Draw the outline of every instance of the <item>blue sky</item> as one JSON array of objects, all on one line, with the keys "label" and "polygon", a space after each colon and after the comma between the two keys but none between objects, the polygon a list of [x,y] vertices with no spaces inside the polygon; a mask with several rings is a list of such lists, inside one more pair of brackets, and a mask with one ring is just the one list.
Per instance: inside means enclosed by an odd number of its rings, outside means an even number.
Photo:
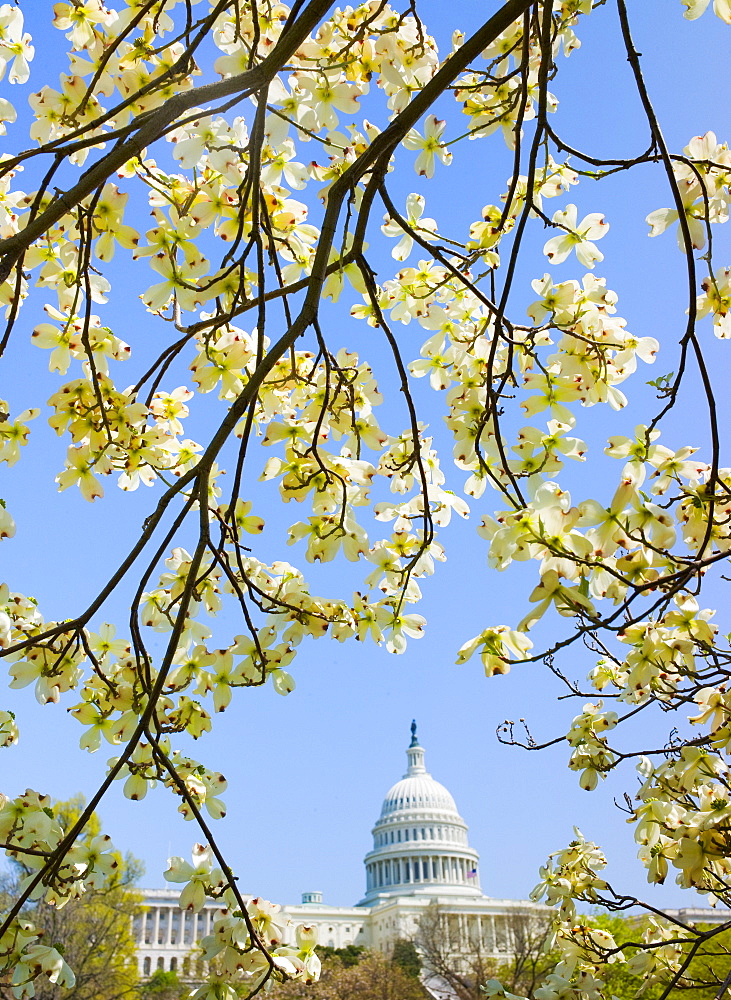
[{"label": "blue sky", "polygon": [[[477,660],[455,667],[458,646],[489,624],[516,623],[523,615],[535,569],[519,567],[499,575],[487,568],[485,546],[474,534],[481,515],[498,506],[489,494],[475,507],[470,521],[453,524],[441,536],[449,559],[423,587],[428,633],[398,658],[375,646],[322,640],[303,646],[292,667],[298,688],[286,699],[267,688],[242,692],[191,754],[228,777],[228,817],[216,828],[245,890],[282,902],[296,901],[302,891],[321,888],[328,903],[351,904],[364,894],[363,860],[385,791],[403,773],[411,719],[416,718],[430,771],[452,791],[482,858],[482,891],[497,897],[525,896],[536,881],[538,865],[571,837],[573,824],[605,847],[617,888],[649,896],[630,832],[613,800],[636,785],[631,768],[590,794],[580,791],[564,746],[534,755],[498,744],[494,731],[503,719],[526,718],[539,741],[565,731],[581,704],[555,700],[561,689],[544,668],[534,663],[488,681]],[[3,477],[1,492],[18,523],[17,538],[2,543],[3,576],[14,590],[35,594],[48,617],[73,615],[82,607],[119,558],[156,501],[149,491],[121,495],[109,479],[105,501],[88,506],[70,491],[56,495],[53,481],[66,449],[46,425],[44,414],[32,427],[31,442],[21,464]],[[606,260],[597,270],[620,295],[618,311],[637,334],[654,336],[663,344],[657,364],[628,383],[631,406],[617,414],[605,410],[581,411],[581,434],[597,452],[608,434],[629,433],[653,400],[643,382],[675,368],[674,348],[683,329],[683,262],[671,233],[649,242],[645,215],[670,202],[659,167],[647,168],[597,184],[587,179],[555,208],[573,200],[583,212],[603,211],[613,227],[601,244]],[[711,13],[695,23],[685,22],[677,0],[631,0],[629,8],[652,95],[670,147],[679,151],[692,136],[713,128],[721,141],[730,138],[728,103],[723,100],[728,31]],[[583,47],[561,66],[552,89],[561,102],[554,125],[569,142],[597,155],[629,156],[647,146],[647,132],[619,42],[615,7],[610,2],[579,25]],[[0,706],[17,712],[22,742],[0,756],[0,788],[13,795],[30,786],[59,798],[93,790],[104,774],[112,747],[91,755],[77,749],[80,728],[64,711],[73,699],[40,709],[28,691],[1,693]],[[413,154],[401,149],[391,191],[398,205],[411,190],[427,195],[427,214],[463,229],[503,190],[510,158],[499,142],[463,144],[430,184],[413,173]],[[99,811],[116,844],[145,860],[147,885],[160,885],[168,854],[187,855],[198,833],[178,816],[169,794],[159,788],[141,803],[129,803],[115,787]],[[38,297],[27,304],[0,381],[0,394],[17,411],[47,398],[60,382],[46,371],[47,354],[28,345],[28,334],[41,317]],[[105,319],[137,352],[120,383],[133,382],[158,334],[138,298],[145,276],[120,254],[111,281],[124,295],[112,300]],[[346,316],[354,297],[345,293],[342,305],[325,312],[332,334],[373,362],[381,386],[394,384],[374,331]],[[468,29],[498,4],[464,0],[456,6],[433,0],[422,5],[424,21],[444,49],[454,28]],[[252,483],[270,521],[262,552],[304,565],[304,554],[281,544],[286,524],[307,515],[307,510],[276,511],[275,494]],[[57,34],[40,20],[46,5],[28,5],[27,18],[38,44],[28,91],[56,81],[43,75],[61,51]],[[692,377],[677,413],[667,425],[668,444],[706,443],[707,433]],[[536,226],[520,271],[512,308],[517,315],[534,298],[529,281],[549,269],[540,250],[547,236]],[[464,474],[451,469],[440,401],[423,381],[413,386],[423,416],[444,448],[449,488],[460,490]],[[615,465],[598,461],[587,486],[585,465],[572,470],[571,489],[600,498],[617,476]],[[305,568],[319,593],[357,579],[350,564]],[[724,389],[728,346],[714,340],[707,322],[701,326],[719,388]],[[571,677],[583,678],[594,663],[593,654],[576,645],[557,664]],[[399,331],[408,360],[417,357],[424,333],[414,325]],[[638,737],[665,740],[670,723],[662,717],[636,727]],[[688,905],[689,896],[671,885],[652,892],[653,902]],[[388,246],[375,253],[382,279],[394,271]],[[539,636],[548,643],[567,622],[547,619]],[[123,621],[124,593],[100,619]],[[575,262],[554,268],[557,278],[582,277]],[[717,264],[728,264],[726,233],[717,235]],[[723,626],[724,592],[713,583],[711,593]],[[406,425],[388,402],[389,430]],[[458,129],[458,113],[445,101],[440,109]],[[242,630],[224,615],[222,633]],[[186,381],[183,367],[166,386]],[[728,420],[728,403],[721,392],[722,415]],[[22,105],[17,86],[7,96]]]}]

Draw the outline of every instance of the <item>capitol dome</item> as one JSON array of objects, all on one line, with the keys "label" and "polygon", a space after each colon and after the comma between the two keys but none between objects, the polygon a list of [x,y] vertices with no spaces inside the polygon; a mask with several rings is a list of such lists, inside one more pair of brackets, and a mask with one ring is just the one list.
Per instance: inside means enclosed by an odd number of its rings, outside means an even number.
[{"label": "capitol dome", "polygon": [[373,849],[365,856],[367,891],[360,905],[371,905],[386,897],[415,894],[477,896],[481,895],[478,870],[479,855],[468,844],[466,826],[449,791],[429,774],[425,766],[425,752],[416,738],[416,724],[412,723],[412,739],[407,751],[408,767],[404,776],[386,794],[379,818],[373,828]]}]

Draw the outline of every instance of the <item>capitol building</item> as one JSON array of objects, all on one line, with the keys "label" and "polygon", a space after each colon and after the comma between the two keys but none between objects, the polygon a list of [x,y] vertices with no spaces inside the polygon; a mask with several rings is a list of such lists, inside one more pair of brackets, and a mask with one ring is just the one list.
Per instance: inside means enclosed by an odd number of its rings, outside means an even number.
[{"label": "capitol building", "polygon": [[[422,918],[437,912],[456,954],[478,954],[484,959],[505,962],[513,955],[512,930],[524,919],[547,919],[549,909],[531,902],[490,898],[481,892],[478,853],[468,843],[467,826],[447,788],[432,777],[425,767],[425,751],[416,738],[416,725],[412,723],[412,738],[407,750],[407,771],[386,793],[380,814],[373,828],[373,847],[364,858],[366,889],[364,897],[353,907],[329,906],[318,891],[303,892],[301,903],[281,907],[286,924],[283,944],[294,943],[294,927],[303,923],[317,928],[319,944],[339,949],[352,945],[389,953],[397,939],[415,939]],[[225,912],[211,900],[199,913],[182,911],[178,904],[179,893],[174,889],[141,890],[145,902],[135,921],[139,973],[144,979],[158,969],[194,976],[197,970],[191,953],[198,941],[212,932],[214,920]],[[705,908],[666,911],[682,920],[709,923],[721,922],[727,914]]]},{"label": "capitol building", "polygon": [[[527,901],[494,899],[482,894],[478,853],[469,845],[466,826],[449,791],[426,770],[424,748],[419,744],[414,723],[408,748],[406,774],[386,792],[381,812],[373,828],[373,847],[364,858],[366,885],[364,898],[352,907],[329,906],[318,891],[304,892],[301,903],[282,906],[282,914],[288,921],[284,942],[294,942],[294,928],[302,922],[317,928],[319,944],[336,948],[354,945],[388,953],[397,939],[415,937],[420,920],[430,907],[438,907],[440,916],[449,920],[453,935],[485,956],[504,961],[510,954],[510,917],[531,910],[545,913],[545,909]],[[182,911],[178,905],[178,892],[172,889],[142,890],[145,906],[135,922],[140,974],[145,978],[160,969],[191,973],[190,954],[197,941],[211,932],[214,920],[223,912],[212,900],[198,913]]]}]

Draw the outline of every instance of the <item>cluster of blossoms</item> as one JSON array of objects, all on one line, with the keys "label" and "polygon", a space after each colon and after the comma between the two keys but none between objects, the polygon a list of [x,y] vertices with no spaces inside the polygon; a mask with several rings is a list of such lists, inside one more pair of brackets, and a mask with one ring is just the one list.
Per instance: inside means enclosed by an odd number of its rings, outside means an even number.
[{"label": "cluster of blossoms", "polygon": [[[12,686],[23,686],[35,680],[37,699],[57,701],[62,693],[80,685],[82,701],[69,710],[85,728],[80,745],[92,752],[99,748],[102,736],[111,745],[127,744],[147,704],[149,689],[142,683],[128,641],[116,638],[114,626],[104,625],[98,633],[85,631],[82,637],[58,632],[54,640],[33,646],[24,660],[21,653],[11,653]],[[219,871],[212,874],[210,849],[195,848],[194,869],[173,858],[166,879],[191,882],[181,896],[181,906],[200,910],[207,895],[220,900],[228,916],[216,922],[213,936],[203,943],[212,972],[199,997],[208,996],[213,983],[228,982],[224,996],[236,996],[230,985],[234,974],[254,989],[269,973],[288,978],[317,979],[320,964],[315,954],[316,934],[308,927],[297,928],[297,948],[281,947],[281,935],[269,917],[280,908],[260,900],[247,901],[245,918]],[[0,840],[7,856],[21,860],[29,873],[21,887],[28,883],[31,899],[41,898],[58,907],[92,889],[101,890],[120,862],[107,835],[76,842],[66,849],[51,878],[37,879],[66,835],[52,811],[50,798],[30,790],[13,800],[0,795]],[[139,800],[159,781],[181,798],[180,812],[189,820],[202,808],[215,820],[226,814],[220,795],[227,788],[224,776],[171,748],[168,736],[160,736],[153,745],[140,741],[121,767],[118,757],[108,761],[129,799]],[[57,950],[40,943],[40,933],[26,919],[16,919],[0,940],[0,956],[6,968],[13,968],[13,990],[18,1000],[34,996],[33,982],[40,976],[70,988],[75,977]],[[213,692],[215,709],[222,712],[231,698],[231,685],[261,683],[263,674],[232,667],[230,651],[221,650],[209,655],[201,644],[190,653],[182,648],[166,687],[173,696],[196,680],[199,693]],[[43,622],[34,602],[3,587],[0,593],[0,620],[2,644],[9,647],[55,625]],[[154,704],[159,729],[164,733],[185,731],[195,736],[210,728],[209,717],[198,702],[185,697],[164,696]],[[167,562],[167,600],[176,591],[187,554],[178,549]],[[1,746],[11,746],[19,735],[12,712],[0,711]],[[266,649],[267,667],[278,689],[287,694],[286,672],[274,666],[277,651]],[[252,663],[253,644],[242,635],[234,642],[233,651],[249,654],[247,662]],[[247,928],[252,925],[263,950],[252,950]],[[214,583],[201,598],[209,607],[217,591]],[[94,670],[82,681],[86,657],[92,661]],[[161,766],[162,755],[170,755],[171,769]]]},{"label": "cluster of blossoms", "polygon": [[[620,947],[611,932],[577,912],[577,904],[592,905],[612,903],[615,894],[601,874],[607,863],[600,849],[575,830],[576,839],[566,848],[551,855],[530,898],[537,902],[543,899],[555,909],[548,946],[557,949],[559,961],[534,994],[541,1000],[559,1000],[575,996],[602,998],[608,995],[605,979],[610,965],[618,962],[643,990],[672,981],[691,987],[694,981],[687,973],[687,947],[682,939],[683,929],[653,915],[638,925],[631,944]],[[679,871],[677,883],[707,891],[711,881],[719,888],[729,869],[719,860],[723,821],[716,819],[729,792],[707,784],[719,775],[713,761],[699,748],[684,747],[677,761],[655,770],[646,758],[637,768],[645,780],[637,797],[642,803],[635,814],[640,855],[647,863],[650,881],[663,881],[670,862]],[[492,995],[508,996],[495,981]],[[669,790],[675,794],[672,803],[666,798]],[[698,846],[699,834],[706,847]]]},{"label": "cluster of blossoms", "polygon": [[531,899],[537,902],[544,899],[548,905],[557,908],[547,946],[556,949],[560,957],[555,967],[536,991],[539,1000],[555,1000],[576,996],[598,998],[605,996],[601,972],[609,964],[627,961],[609,931],[595,927],[590,920],[577,912],[576,902],[595,905],[603,900],[608,885],[602,875],[607,863],[602,851],[574,828],[575,838],[565,849],[552,853],[545,866],[540,869],[541,880],[531,894]]},{"label": "cluster of blossoms", "polygon": [[[0,839],[7,857],[21,862],[27,873],[22,884],[28,888],[29,899],[41,899],[59,909],[92,890],[101,891],[113,883],[121,860],[108,836],[100,835],[75,840],[67,849],[51,873],[47,872],[46,861],[52,857],[67,834],[54,814],[50,797],[29,789],[12,800],[0,792]],[[4,968],[12,972],[10,983],[14,997],[21,1000],[35,996],[34,982],[43,976],[52,984],[67,988],[74,987],[75,975],[57,948],[42,941],[42,934],[29,919],[18,917],[0,935],[0,959]]]},{"label": "cluster of blossoms", "polygon": [[[659,235],[674,222],[678,222],[677,235],[679,250],[686,252],[686,229],[693,249],[703,249],[711,238],[711,225],[728,221],[731,202],[731,151],[726,143],[719,143],[715,134],[710,131],[703,136],[695,136],[684,149],[684,156],[675,158],[673,168],[683,207],[684,225],[679,222],[679,209],[661,208],[647,216],[651,236]],[[715,335],[721,339],[731,338],[731,286],[729,282],[729,267],[723,267],[714,271],[709,265],[709,274],[702,282],[703,293],[697,299],[698,317],[712,315]]]},{"label": "cluster of blossoms", "polygon": [[[211,970],[209,981],[191,996],[197,1000],[233,1000],[239,995],[234,986],[244,985],[252,992],[267,979],[298,979],[306,983],[316,982],[320,971],[320,961],[315,952],[317,934],[315,928],[299,924],[295,929],[296,946],[283,945],[284,921],[280,906],[260,898],[246,899],[244,915],[241,904],[220,868],[216,866],[211,848],[197,843],[193,848],[192,865],[179,857],[169,858],[169,869],[163,874],[170,883],[184,884],[180,897],[180,908],[192,911],[200,911],[209,897],[220,903],[220,915],[214,920],[211,934],[201,940],[202,955]],[[252,938],[265,946],[266,951],[252,947]]]},{"label": "cluster of blossoms", "polygon": [[[668,746],[658,762],[642,755],[636,767],[641,782],[629,820],[633,827],[649,883],[661,883],[675,870],[677,884],[708,896],[712,903],[727,903],[727,883],[731,870],[731,805],[727,751],[731,738],[731,702],[724,682],[712,687],[706,684],[714,660],[728,661],[728,651],[720,642],[712,611],[700,608],[695,596],[680,593],[662,617],[624,627],[618,638],[632,650],[624,659],[606,656],[587,677],[593,687],[630,706],[646,706],[658,700],[667,708],[683,708],[695,702],[698,712],[689,716],[691,725],[707,727],[708,737]],[[577,913],[577,904],[612,905],[618,897],[601,874],[607,862],[597,845],[586,842],[580,833],[567,849],[554,853],[541,871],[542,880],[531,896],[555,908],[551,940],[561,956],[558,966],[537,991],[542,1000],[554,1000],[580,992],[599,997],[605,996],[602,976],[608,963],[622,962],[643,990],[684,975],[691,936],[684,942],[682,929],[654,916],[639,925],[632,945],[622,951],[610,933]],[[568,767],[580,772],[580,787],[591,791],[614,768],[621,753],[609,745],[607,736],[622,720],[600,702],[586,704],[565,737],[572,750]],[[682,984],[692,983],[686,972]]]}]

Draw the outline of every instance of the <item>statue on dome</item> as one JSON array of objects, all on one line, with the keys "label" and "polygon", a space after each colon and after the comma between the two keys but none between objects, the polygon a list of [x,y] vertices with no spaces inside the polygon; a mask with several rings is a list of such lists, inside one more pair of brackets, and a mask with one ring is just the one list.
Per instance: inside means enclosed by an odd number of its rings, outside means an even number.
[{"label": "statue on dome", "polygon": [[411,727],[411,741],[410,746],[413,747],[418,745],[418,742],[416,734],[417,726],[415,720],[412,720]]}]

